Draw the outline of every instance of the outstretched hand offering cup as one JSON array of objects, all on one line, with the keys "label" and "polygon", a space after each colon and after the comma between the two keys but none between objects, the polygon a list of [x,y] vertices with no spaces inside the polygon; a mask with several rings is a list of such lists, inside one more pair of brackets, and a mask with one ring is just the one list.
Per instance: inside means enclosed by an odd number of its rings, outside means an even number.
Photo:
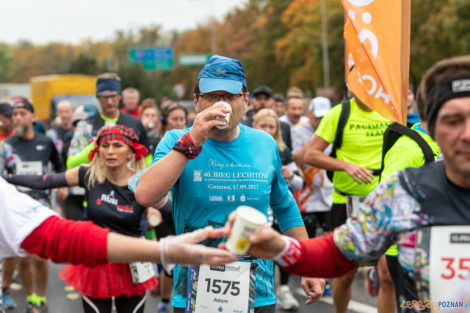
[{"label": "outstretched hand offering cup", "polygon": [[233,262],[237,260],[235,256],[227,251],[215,248],[207,247],[197,244],[209,238],[216,238],[220,236],[213,228],[209,226],[189,233],[185,233],[177,236],[168,236],[160,240],[160,255],[162,265],[170,270],[175,263],[183,265],[197,265],[204,264],[215,265]]},{"label": "outstretched hand offering cup", "polygon": [[251,207],[247,206],[239,206],[236,211],[236,216],[228,239],[226,243],[226,248],[229,252],[240,255],[246,253],[250,246],[249,235],[254,232],[262,226],[267,224],[267,217],[261,212]]},{"label": "outstretched hand offering cup", "polygon": [[[285,249],[286,243],[282,238],[280,234],[267,224],[260,227],[255,231],[248,235],[249,245],[248,251],[253,257],[268,259],[272,259]],[[214,230],[218,237],[229,236],[232,232],[238,211],[237,209],[231,213],[225,226],[221,228]],[[223,249],[227,249],[228,242],[219,243],[219,248]]]}]

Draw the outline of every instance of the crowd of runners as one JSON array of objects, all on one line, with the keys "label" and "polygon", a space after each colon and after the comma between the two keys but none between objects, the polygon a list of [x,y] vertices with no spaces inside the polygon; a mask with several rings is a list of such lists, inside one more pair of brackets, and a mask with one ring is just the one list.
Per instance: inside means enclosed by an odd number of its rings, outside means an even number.
[{"label": "crowd of runners", "polygon": [[[346,313],[350,299],[352,283],[359,266],[368,266],[369,292],[377,296],[378,313],[413,312],[428,301],[452,301],[458,304],[470,301],[470,197],[470,55],[442,60],[429,69],[418,88],[409,87],[408,96],[408,122],[406,126],[387,120],[351,94],[343,100],[322,97],[306,98],[301,89],[291,86],[284,95],[274,93],[269,86],[248,86],[241,61],[215,55],[202,68],[195,82],[192,105],[166,99],[157,104],[154,99],[141,99],[137,88],[121,89],[122,81],[114,72],[98,75],[95,88],[100,110],[91,116],[67,101],[58,103],[55,120],[45,127],[35,116],[34,103],[23,97],[0,100],[0,197],[2,216],[0,223],[0,257],[2,261],[2,306],[8,310],[16,307],[9,287],[17,270],[26,293],[27,312],[48,312],[47,297],[48,259],[67,264],[60,272],[59,277],[81,295],[84,312],[110,312],[113,304],[118,312],[143,312],[146,291],[159,292],[161,299],[156,312],[214,312],[223,306],[231,312],[274,313],[277,306],[285,310],[295,310],[300,306],[289,286],[290,273],[302,275],[301,284],[310,304],[325,296],[332,296],[335,313]],[[224,241],[230,233],[239,205],[252,206],[267,216],[270,223],[250,235],[251,246],[248,254],[235,256],[226,251]],[[280,282],[274,280],[274,264],[279,267]],[[199,265],[229,263],[224,267]]]}]

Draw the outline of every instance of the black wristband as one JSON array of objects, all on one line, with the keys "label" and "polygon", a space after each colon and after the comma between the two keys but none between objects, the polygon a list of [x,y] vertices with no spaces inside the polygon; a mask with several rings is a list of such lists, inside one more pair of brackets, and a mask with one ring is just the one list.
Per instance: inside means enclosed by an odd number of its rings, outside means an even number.
[{"label": "black wristband", "polygon": [[48,175],[3,175],[3,177],[8,183],[21,186],[39,190],[51,189],[55,188],[64,187],[68,186],[65,175],[65,172],[61,173]]}]

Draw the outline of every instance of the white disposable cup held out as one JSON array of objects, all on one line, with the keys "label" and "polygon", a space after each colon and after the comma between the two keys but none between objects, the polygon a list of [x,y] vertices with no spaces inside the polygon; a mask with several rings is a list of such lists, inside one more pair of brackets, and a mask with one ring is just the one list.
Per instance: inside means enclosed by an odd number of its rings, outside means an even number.
[{"label": "white disposable cup held out", "polygon": [[224,129],[228,127],[231,118],[232,108],[230,104],[224,101],[219,101],[215,103],[214,102],[213,106],[222,106],[230,110],[230,112],[224,117],[226,118],[217,117],[214,119],[219,121],[223,121],[227,124],[220,126],[215,126],[220,129]]},{"label": "white disposable cup held out", "polygon": [[236,211],[237,211],[236,218],[233,225],[231,233],[226,243],[226,247],[229,252],[240,255],[241,254],[245,254],[250,247],[250,243],[248,239],[249,234],[255,231],[260,227],[267,224],[267,217],[261,212],[251,207],[247,206],[239,206]]}]

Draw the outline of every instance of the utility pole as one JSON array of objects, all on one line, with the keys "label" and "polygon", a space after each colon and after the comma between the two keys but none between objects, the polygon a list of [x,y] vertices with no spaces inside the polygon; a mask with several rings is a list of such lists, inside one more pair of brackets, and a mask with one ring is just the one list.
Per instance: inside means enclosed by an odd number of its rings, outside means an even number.
[{"label": "utility pole", "polygon": [[[215,55],[217,52],[217,46],[216,27],[216,19],[214,5],[213,1],[209,0],[200,0],[209,6],[211,11],[211,25],[210,23],[211,31],[211,54]],[[193,0],[191,1],[198,2],[197,0]]]}]

